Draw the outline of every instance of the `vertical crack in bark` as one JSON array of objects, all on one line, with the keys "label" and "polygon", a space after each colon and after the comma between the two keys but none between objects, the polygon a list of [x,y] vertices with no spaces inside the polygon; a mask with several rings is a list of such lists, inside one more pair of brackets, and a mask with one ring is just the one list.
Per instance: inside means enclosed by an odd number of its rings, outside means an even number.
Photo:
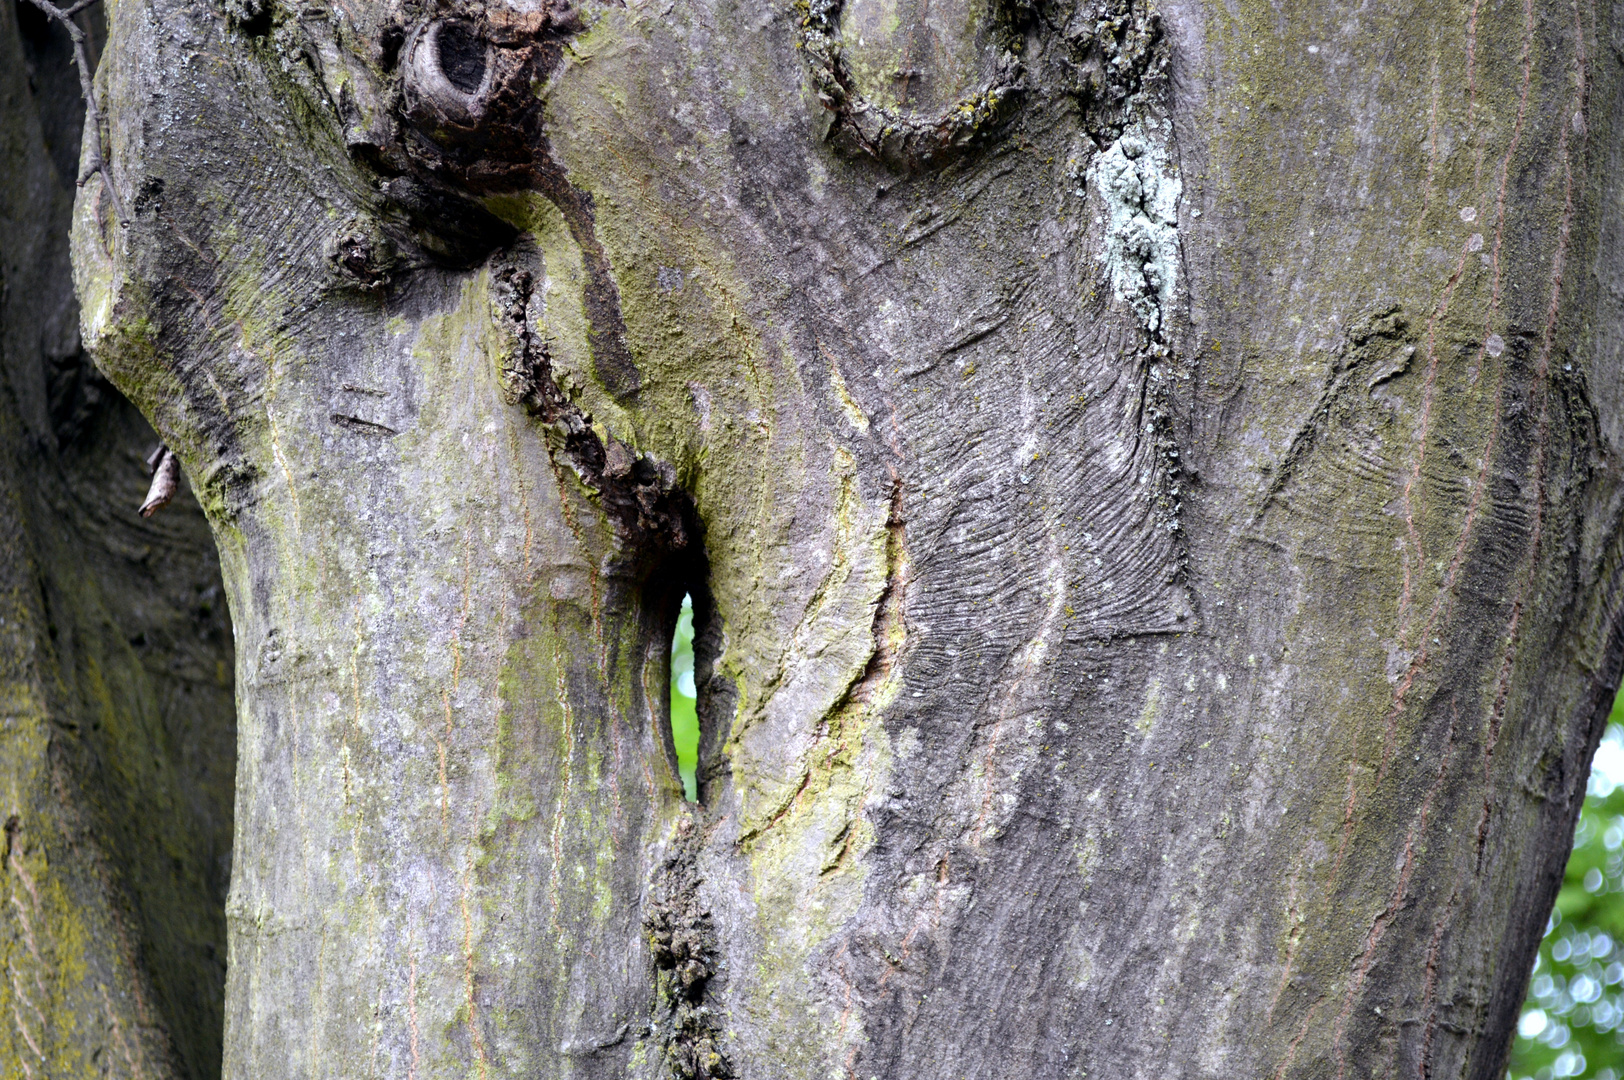
[{"label": "vertical crack in bark", "polygon": [[[1539,565],[1548,506],[1547,475],[1551,438],[1550,402],[1552,387],[1550,364],[1558,320],[1566,256],[1574,210],[1572,166],[1568,150],[1568,128],[1561,129],[1560,144],[1564,170],[1564,208],[1559,228],[1557,248],[1552,260],[1550,301],[1530,392],[1540,401],[1534,444],[1535,451],[1533,507],[1533,525],[1526,556],[1527,572],[1514,601],[1508,625],[1494,704],[1490,714],[1484,754],[1485,796],[1476,839],[1476,868],[1481,875],[1492,809],[1493,777],[1490,768],[1499,737],[1510,687],[1511,670],[1519,641],[1521,617],[1530,592],[1538,582]],[[1574,116],[1582,116],[1584,105],[1582,68],[1581,89]]]},{"label": "vertical crack in bark", "polygon": [[[741,850],[789,817],[809,791],[822,787],[814,782],[818,776],[843,763],[848,763],[854,749],[842,737],[849,725],[866,710],[884,704],[886,686],[892,683],[895,667],[906,639],[905,607],[909,565],[906,542],[906,523],[902,510],[903,490],[901,478],[893,475],[886,526],[885,553],[886,577],[875,604],[871,628],[872,650],[866,665],[816,723],[813,739],[804,759],[800,783],[762,823],[743,829],[735,843]],[[827,874],[844,863],[854,839],[852,825],[863,810],[860,801],[846,827],[839,835],[836,856],[819,871]],[[830,746],[819,761],[814,753],[827,742]]]},{"label": "vertical crack in bark", "polygon": [[874,651],[862,675],[849,694],[849,700],[865,706],[875,699],[881,687],[890,677],[906,638],[905,606],[908,583],[908,561],[906,539],[906,521],[903,515],[903,489],[901,479],[893,475],[885,542],[886,576],[871,626]]},{"label": "vertical crack in bark", "polygon": [[673,465],[637,452],[594,424],[593,417],[570,399],[554,378],[550,350],[533,329],[532,306],[538,302],[533,272],[509,262],[498,266],[493,281],[493,304],[497,318],[508,331],[511,347],[501,361],[504,392],[510,403],[523,406],[550,427],[549,448],[556,458],[561,455],[585,486],[596,492],[618,535],[634,550],[648,555],[684,551],[699,534],[699,520],[691,498],[678,483]]},{"label": "vertical crack in bark", "polygon": [[1460,895],[1457,888],[1452,890],[1443,915],[1436,922],[1429,947],[1425,970],[1426,976],[1422,998],[1421,1011],[1424,1017],[1418,1074],[1418,1080],[1431,1080],[1432,1068],[1431,1058],[1436,1032],[1439,1025],[1439,1009],[1437,1001],[1437,990],[1440,955],[1443,940],[1451,926]]},{"label": "vertical crack in bark", "polygon": [[483,1037],[481,1033],[475,989],[476,985],[474,930],[470,901],[474,872],[474,853],[470,850],[467,854],[462,876],[459,906],[463,930],[462,950],[464,962],[464,977],[465,1027],[475,1056],[479,1080],[487,1080],[489,1066]]},{"label": "vertical crack in bark", "polygon": [[1067,48],[1063,64],[1068,72],[1069,92],[1077,98],[1084,111],[1084,126],[1097,147],[1101,149],[1121,136],[1133,112],[1136,99],[1158,87],[1165,89],[1170,53],[1160,15],[1141,0],[1090,0],[1077,6],[1061,35]]},{"label": "vertical crack in bark", "polygon": [[[685,590],[695,596],[696,629],[704,627],[704,640],[695,640],[696,684],[700,686],[701,766],[711,759],[716,729],[727,722],[711,699],[729,697],[711,684],[709,667],[721,628],[710,600],[702,524],[692,497],[678,482],[675,466],[623,444],[567,395],[554,376],[550,351],[535,329],[540,317],[537,272],[524,266],[522,253],[500,258],[492,276],[492,305],[497,324],[505,330],[508,345],[499,362],[504,395],[510,404],[522,405],[545,425],[545,439],[555,472],[571,471],[596,499],[620,542],[623,565],[645,587],[659,594],[644,598],[656,611],[670,611],[671,622],[648,643],[651,650],[668,649],[676,606]],[[598,571],[594,568],[592,612],[600,673],[608,680],[610,658],[602,632]],[[680,777],[667,714],[662,734],[674,777]],[[643,692],[653,719],[665,711],[644,680]],[[617,762],[620,754],[618,705],[611,725]],[[613,780],[615,795],[618,806],[618,779]]]},{"label": "vertical crack in bark", "polygon": [[1314,1015],[1326,999],[1322,997],[1312,1004],[1306,1012],[1303,1022],[1288,1045],[1287,1052],[1275,1074],[1273,1080],[1285,1080],[1286,1075],[1302,1043],[1307,1036],[1311,1028]]},{"label": "vertical crack in bark", "polygon": [[1183,258],[1177,207],[1183,191],[1175,154],[1168,71],[1171,49],[1159,16],[1138,0],[1103,0],[1080,6],[1062,35],[1068,49],[1073,93],[1078,100],[1083,127],[1096,149],[1078,175],[1098,198],[1104,242],[1101,257],[1107,282],[1118,301],[1131,311],[1143,337],[1132,359],[1139,366],[1140,394],[1133,429],[1136,456],[1141,439],[1150,443],[1151,468],[1162,525],[1173,537],[1174,580],[1182,578],[1186,558],[1180,517],[1183,463],[1174,428],[1173,399],[1180,361],[1171,338],[1170,323],[1182,293],[1178,280]]},{"label": "vertical crack in bark", "polygon": [[732,1066],[722,1050],[723,1034],[716,1012],[705,1002],[718,975],[717,937],[710,913],[704,908],[699,894],[700,875],[696,856],[703,843],[703,835],[690,814],[678,822],[675,852],[668,858],[652,882],[643,927],[653,960],[656,997],[653,1032],[663,1047],[669,1074],[676,1080],[707,1080],[734,1077]]}]

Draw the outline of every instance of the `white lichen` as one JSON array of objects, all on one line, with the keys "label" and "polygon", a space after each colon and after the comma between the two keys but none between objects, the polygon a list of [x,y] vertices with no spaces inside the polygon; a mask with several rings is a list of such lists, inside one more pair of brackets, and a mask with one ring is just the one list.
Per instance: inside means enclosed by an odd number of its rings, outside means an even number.
[{"label": "white lichen", "polygon": [[1097,194],[1104,212],[1103,260],[1116,297],[1135,312],[1145,329],[1153,335],[1161,331],[1165,311],[1170,308],[1176,283],[1178,258],[1177,205],[1183,185],[1171,165],[1165,128],[1136,121],[1125,130],[1122,137],[1094,157],[1087,172],[1088,187]]}]

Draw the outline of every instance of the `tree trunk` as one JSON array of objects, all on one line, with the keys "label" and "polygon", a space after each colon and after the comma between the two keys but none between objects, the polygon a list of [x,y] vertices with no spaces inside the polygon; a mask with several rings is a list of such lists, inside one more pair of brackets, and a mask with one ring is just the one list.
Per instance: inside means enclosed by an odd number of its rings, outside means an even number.
[{"label": "tree trunk", "polygon": [[135,514],[147,481],[142,461],[158,440],[134,408],[97,375],[80,342],[67,245],[83,107],[67,34],[29,5],[0,4],[0,553],[0,963],[0,1075],[10,1080],[114,1076],[198,1080],[219,1075],[226,942],[224,904],[229,877],[234,762],[231,639],[217,560],[203,513],[184,490],[163,516],[146,522]]},{"label": "tree trunk", "polygon": [[[120,222],[99,176],[81,188],[73,242],[85,333],[99,364],[181,457],[216,535],[234,624],[240,728],[224,1035],[226,1077],[675,1077],[1498,1076],[1620,663],[1624,288],[1619,9],[1591,3],[1272,7],[1130,0],[552,4],[543,0],[416,5],[118,0],[102,80]],[[684,803],[666,717],[669,638],[683,593],[696,598],[701,802]]]}]

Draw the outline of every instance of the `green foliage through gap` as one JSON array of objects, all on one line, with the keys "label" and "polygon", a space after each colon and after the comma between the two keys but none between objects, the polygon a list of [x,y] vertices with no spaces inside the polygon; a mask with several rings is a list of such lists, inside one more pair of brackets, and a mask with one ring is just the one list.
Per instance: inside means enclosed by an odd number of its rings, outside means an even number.
[{"label": "green foliage through gap", "polygon": [[1565,877],[1536,960],[1512,1051],[1508,1076],[1512,1080],[1556,1080],[1575,1076],[1587,1080],[1619,1080],[1624,1073],[1624,696],[1616,699],[1606,732],[1596,754]]},{"label": "green foliage through gap", "polygon": [[694,679],[693,636],[693,610],[691,596],[684,596],[672,643],[670,713],[673,738],[686,799],[697,802],[696,766],[699,731],[696,708],[696,687]]}]

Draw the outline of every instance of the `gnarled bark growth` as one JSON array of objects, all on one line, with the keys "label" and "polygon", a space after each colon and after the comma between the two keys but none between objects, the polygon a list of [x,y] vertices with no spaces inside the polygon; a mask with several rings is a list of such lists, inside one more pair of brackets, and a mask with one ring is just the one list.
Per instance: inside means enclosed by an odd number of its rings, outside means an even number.
[{"label": "gnarled bark growth", "polygon": [[[122,0],[104,69],[112,170],[134,219],[118,229],[90,184],[79,202],[75,246],[86,333],[100,365],[180,455],[216,532],[237,636],[241,721],[225,1075],[948,1076],[1497,1076],[1620,660],[1620,211],[1618,13],[1605,6],[1412,4],[1379,12],[1099,0],[1027,5],[950,1],[897,23],[873,0],[823,6],[234,3],[227,14],[180,0]],[[684,805],[664,718],[668,635],[685,590],[698,600],[702,804]]]}]

